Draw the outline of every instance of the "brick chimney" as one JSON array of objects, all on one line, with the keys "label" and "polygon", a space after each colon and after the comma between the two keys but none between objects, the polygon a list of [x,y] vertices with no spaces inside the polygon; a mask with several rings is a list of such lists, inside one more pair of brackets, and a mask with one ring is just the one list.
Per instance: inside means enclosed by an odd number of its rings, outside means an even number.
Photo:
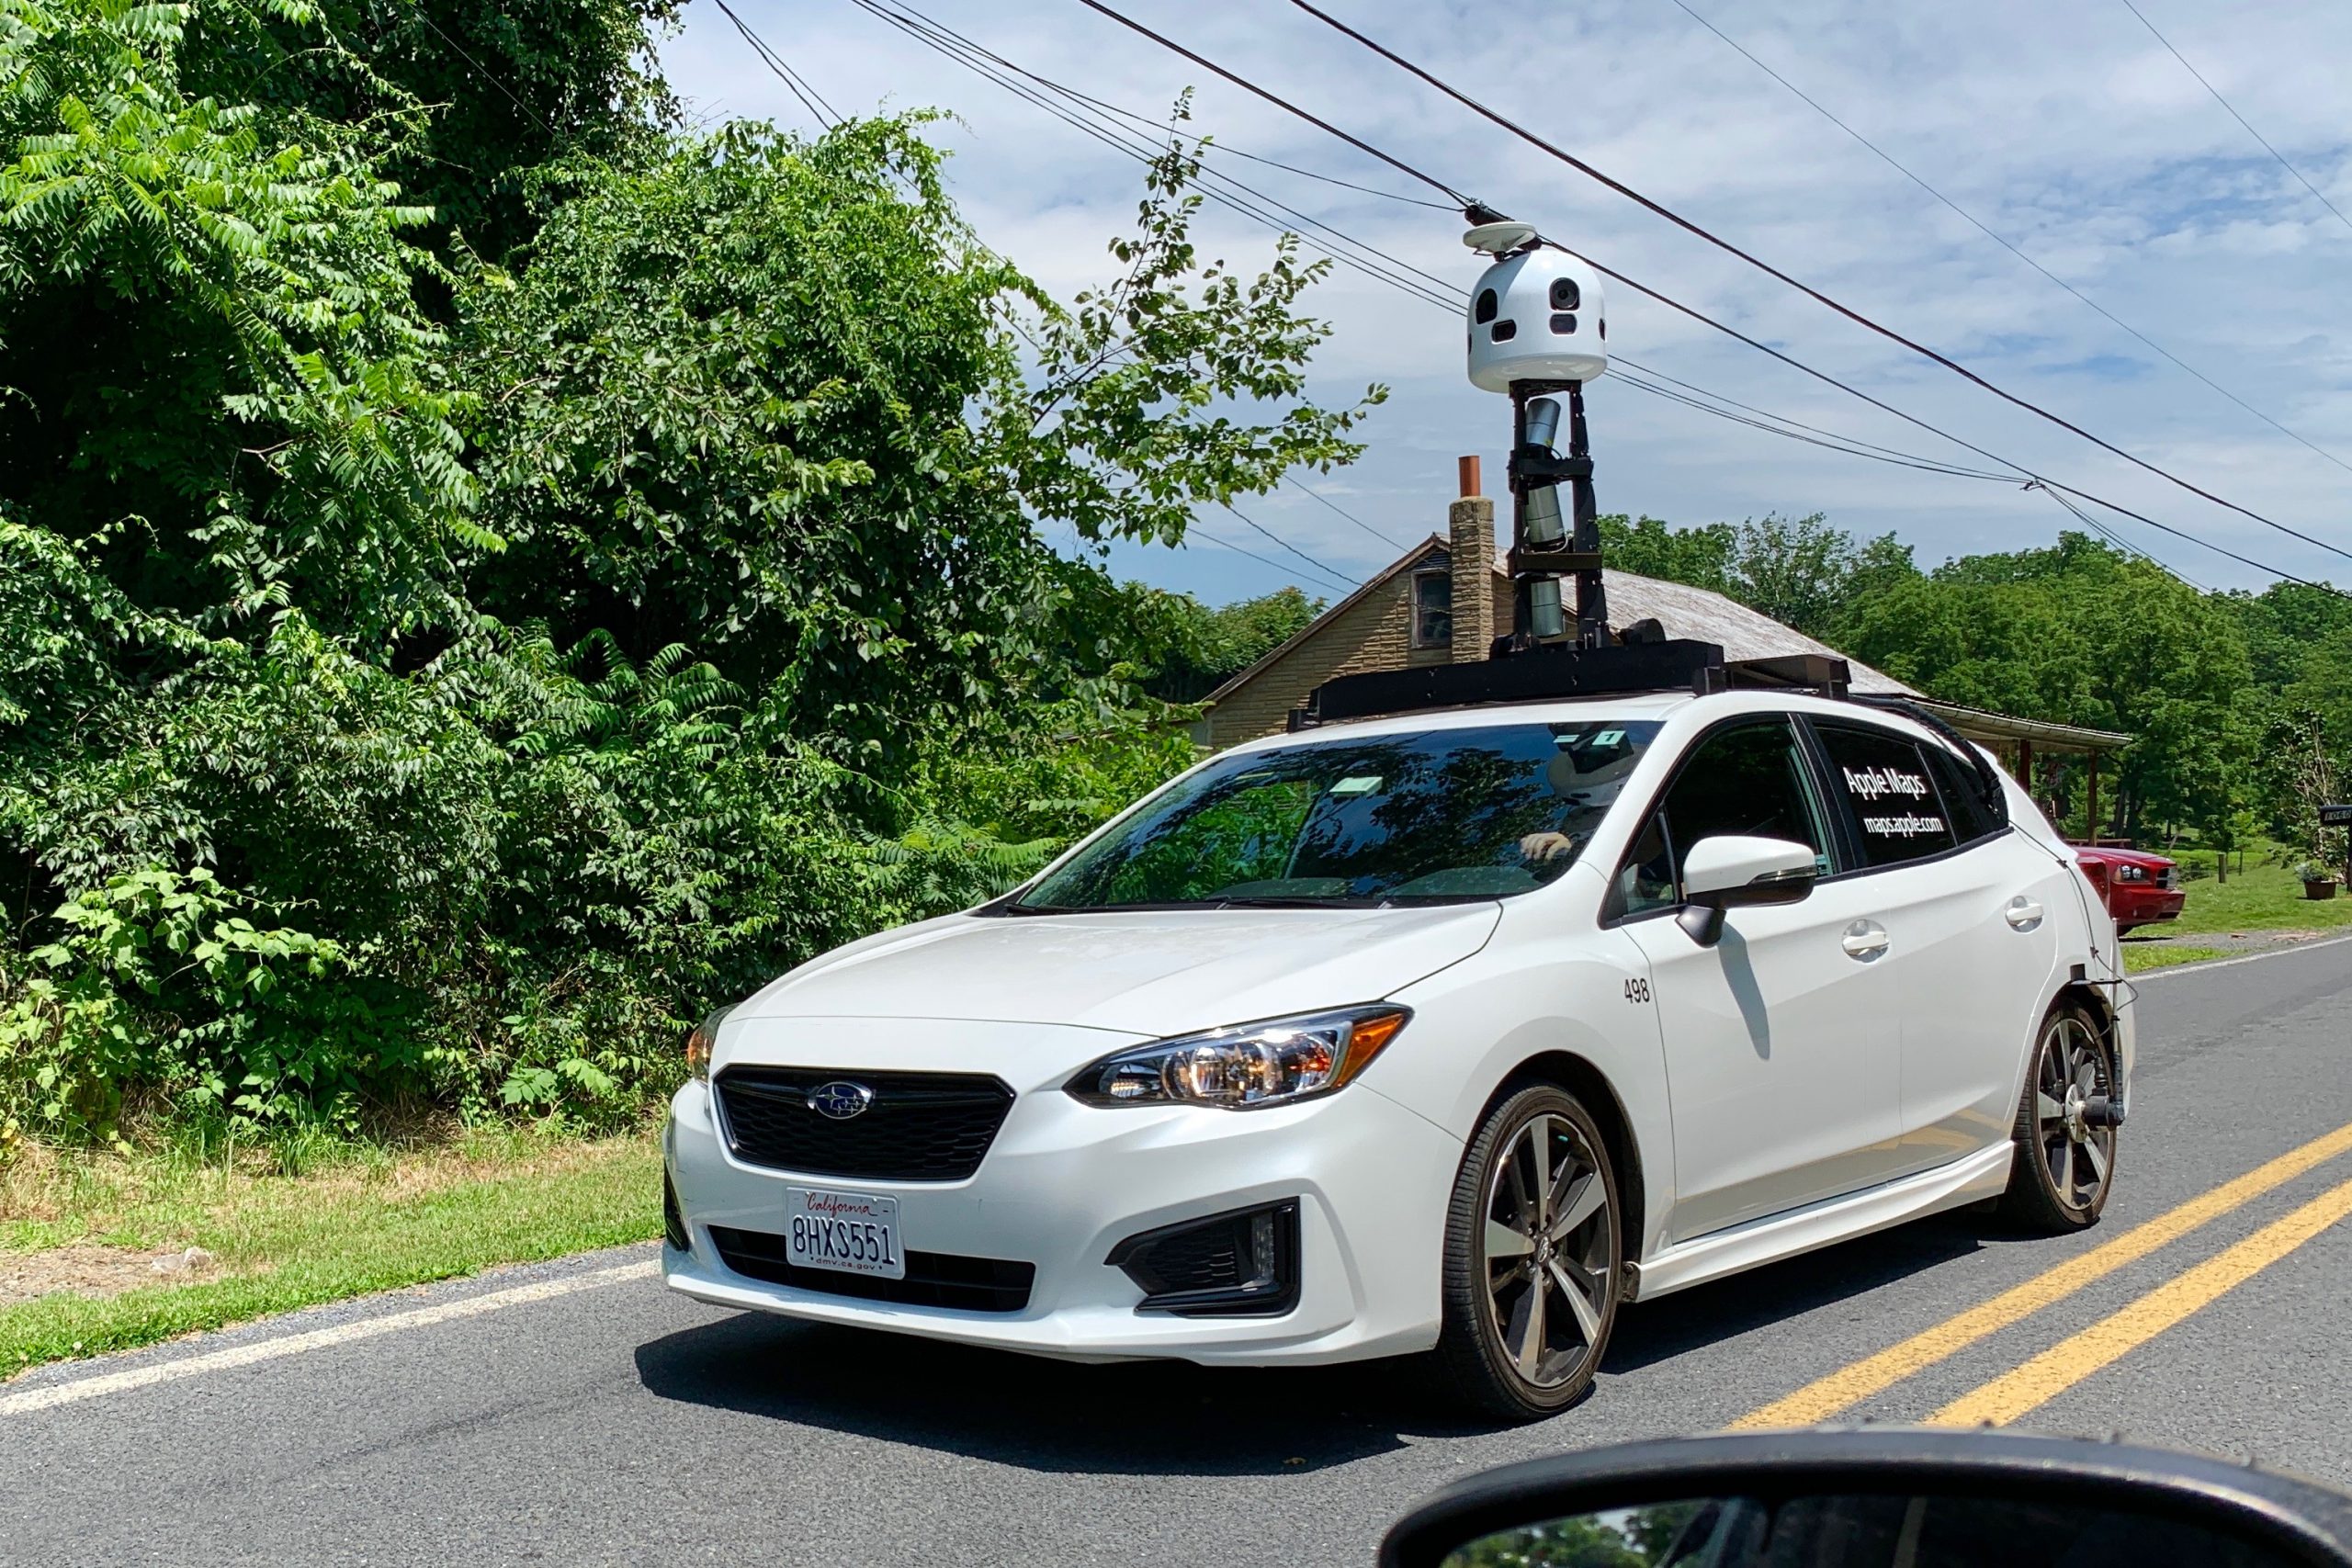
[{"label": "brick chimney", "polygon": [[1450,571],[1452,594],[1452,662],[1483,661],[1497,633],[1492,572],[1495,512],[1493,502],[1481,494],[1480,458],[1475,455],[1458,458],[1459,497],[1449,508]]}]

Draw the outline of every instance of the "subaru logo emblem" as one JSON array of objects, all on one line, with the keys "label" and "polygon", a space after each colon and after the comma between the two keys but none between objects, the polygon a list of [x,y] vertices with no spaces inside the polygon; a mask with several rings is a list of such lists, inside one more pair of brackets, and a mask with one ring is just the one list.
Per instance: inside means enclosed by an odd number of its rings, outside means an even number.
[{"label": "subaru logo emblem", "polygon": [[809,1091],[805,1100],[808,1108],[831,1119],[843,1121],[856,1117],[867,1110],[874,1100],[874,1091],[866,1086],[844,1080],[831,1080]]}]

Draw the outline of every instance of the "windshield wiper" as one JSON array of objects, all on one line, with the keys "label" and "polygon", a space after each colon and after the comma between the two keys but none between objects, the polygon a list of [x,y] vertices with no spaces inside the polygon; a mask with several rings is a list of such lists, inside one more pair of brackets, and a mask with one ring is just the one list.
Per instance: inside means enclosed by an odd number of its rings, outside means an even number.
[{"label": "windshield wiper", "polygon": [[1372,899],[1364,896],[1306,896],[1253,895],[1217,898],[1212,908],[1334,908],[1373,907]]}]

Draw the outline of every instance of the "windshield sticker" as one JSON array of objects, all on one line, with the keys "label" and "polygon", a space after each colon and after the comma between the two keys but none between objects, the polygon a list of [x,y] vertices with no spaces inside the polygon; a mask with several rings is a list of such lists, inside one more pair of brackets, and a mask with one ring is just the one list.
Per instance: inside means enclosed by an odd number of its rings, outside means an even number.
[{"label": "windshield sticker", "polygon": [[1376,792],[1383,782],[1383,775],[1359,775],[1340,779],[1330,786],[1329,794],[1335,796],[1347,796],[1365,795]]},{"label": "windshield sticker", "polygon": [[[1860,768],[1841,765],[1840,773],[1850,795],[1875,805],[1883,801],[1894,806],[1911,806],[1932,798],[1930,784],[1925,774],[1885,766]],[[1907,811],[1897,813],[1860,815],[1863,831],[1873,836],[1894,838],[1943,835],[1948,830],[1941,816]]]},{"label": "windshield sticker", "polygon": [[[1623,742],[1626,734],[1621,729],[1607,729],[1591,736],[1589,744],[1595,748],[1611,748]],[[1564,738],[1562,744],[1566,745],[1571,743]]]}]

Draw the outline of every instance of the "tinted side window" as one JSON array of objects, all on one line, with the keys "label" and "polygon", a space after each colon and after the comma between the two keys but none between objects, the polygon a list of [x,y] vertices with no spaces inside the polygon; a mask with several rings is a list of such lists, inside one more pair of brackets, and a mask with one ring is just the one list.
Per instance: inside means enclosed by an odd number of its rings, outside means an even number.
[{"label": "tinted side window", "polygon": [[1740,725],[1707,737],[1687,756],[1661,804],[1620,869],[1616,891],[1619,908],[1626,914],[1679,904],[1683,870],[1692,845],[1718,833],[1767,836],[1801,842],[1812,847],[1825,874],[1829,868],[1826,827],[1792,728],[1784,720]]},{"label": "tinted side window", "polygon": [[1999,824],[1980,792],[1980,783],[1972,765],[1939,745],[1922,748],[1960,842],[1971,843],[1997,830]]},{"label": "tinted side window", "polygon": [[1842,799],[1857,827],[1865,866],[1876,868],[1927,857],[1955,847],[1957,839],[1921,749],[1907,739],[1883,730],[1820,723],[1817,734],[1831,761],[1832,795]]}]

